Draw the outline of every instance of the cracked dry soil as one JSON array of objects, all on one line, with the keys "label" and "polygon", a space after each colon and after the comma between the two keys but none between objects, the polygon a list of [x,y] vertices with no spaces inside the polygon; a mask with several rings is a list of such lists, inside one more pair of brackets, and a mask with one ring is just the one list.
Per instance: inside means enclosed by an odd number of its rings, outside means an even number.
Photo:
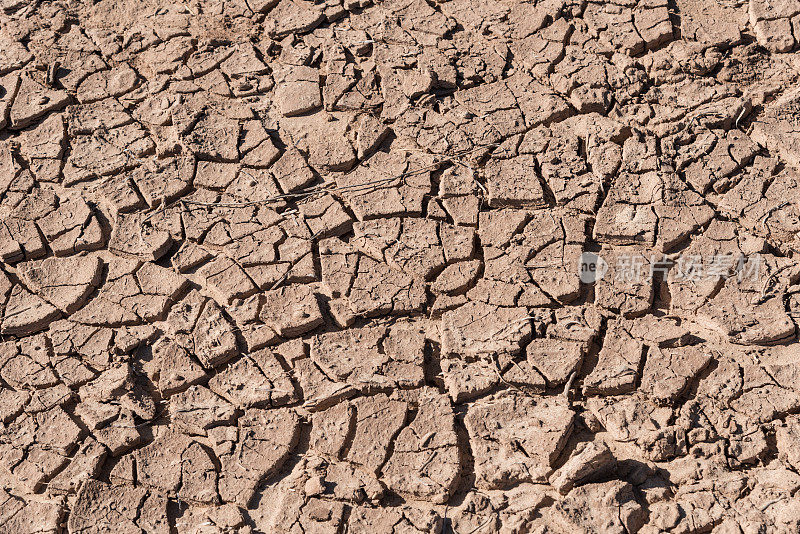
[{"label": "cracked dry soil", "polygon": [[[800,262],[800,2],[794,0],[444,0],[1,0],[0,5],[0,534],[91,533],[483,534],[662,533],[766,534],[800,532]],[[596,280],[581,280],[578,262],[584,250],[600,256],[609,270]]]}]

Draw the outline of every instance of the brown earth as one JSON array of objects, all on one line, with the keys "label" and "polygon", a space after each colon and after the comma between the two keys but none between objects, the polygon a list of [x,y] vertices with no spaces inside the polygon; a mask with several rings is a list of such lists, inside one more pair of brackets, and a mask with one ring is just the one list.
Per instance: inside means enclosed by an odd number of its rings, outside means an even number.
[{"label": "brown earth", "polygon": [[[0,533],[221,533],[358,534],[800,533],[800,262],[800,1],[791,0],[191,0],[183,4],[154,0],[1,0],[0,25]],[[595,282],[578,277],[584,251],[597,253],[609,270]]]}]

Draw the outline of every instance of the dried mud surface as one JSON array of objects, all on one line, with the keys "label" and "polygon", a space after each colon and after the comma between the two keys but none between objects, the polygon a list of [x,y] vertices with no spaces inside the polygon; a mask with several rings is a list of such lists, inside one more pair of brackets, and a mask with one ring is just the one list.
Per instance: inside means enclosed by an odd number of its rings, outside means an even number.
[{"label": "dried mud surface", "polygon": [[[0,533],[505,533],[795,533],[800,531],[800,353],[796,339],[800,305],[800,53],[800,4],[795,0],[192,0],[184,4],[151,0],[1,0],[0,22]],[[577,261],[585,250],[601,256],[610,270],[596,283],[581,283]],[[680,275],[684,257],[719,258],[699,279]],[[645,270],[643,279],[625,275],[626,261]]]}]

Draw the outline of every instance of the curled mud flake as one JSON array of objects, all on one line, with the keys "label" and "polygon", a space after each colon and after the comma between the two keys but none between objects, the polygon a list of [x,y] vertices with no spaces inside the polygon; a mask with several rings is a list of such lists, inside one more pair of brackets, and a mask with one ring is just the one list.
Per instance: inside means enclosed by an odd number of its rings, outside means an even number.
[{"label": "curled mud flake", "polygon": [[[685,14],[681,19],[681,36],[711,46],[733,46],[740,43],[742,38],[742,29],[740,13],[736,8],[711,2],[703,1],[699,2],[680,2],[679,7],[680,11]],[[710,21],[713,16],[714,22]]]},{"label": "curled mud flake", "polygon": [[598,478],[607,474],[617,465],[613,454],[605,443],[599,441],[586,443],[574,452],[563,466],[553,473],[549,482],[562,494],[566,495],[577,485],[585,483],[593,478]]},{"label": "curled mud flake", "polygon": [[70,97],[66,91],[60,90],[55,90],[48,88],[29,75],[23,75],[20,80],[9,114],[9,126],[14,129],[24,128],[43,116],[52,111],[61,109],[69,103]]},{"label": "curled mud flake", "polygon": [[305,33],[312,30],[325,20],[323,12],[316,7],[294,0],[281,0],[269,13],[265,24],[267,32],[272,39],[280,39],[291,33]]},{"label": "curled mud flake", "polygon": [[315,413],[312,417],[312,428],[309,439],[311,449],[321,455],[338,460],[345,450],[350,429],[355,420],[355,408],[348,402],[340,402],[332,407]]},{"label": "curled mud flake", "polygon": [[394,314],[399,315],[421,310],[425,302],[425,288],[421,281],[397,269],[393,269],[384,263],[375,261],[365,255],[359,258],[357,270],[350,286],[347,301],[349,307],[356,316],[371,317]]},{"label": "curled mud flake", "polygon": [[789,91],[776,100],[765,107],[764,114],[755,121],[752,133],[752,139],[760,145],[778,154],[796,169],[800,167],[799,137],[800,133],[793,117],[793,111],[797,108],[800,91],[795,89]]},{"label": "curled mud flake", "polygon": [[494,207],[501,207],[505,206],[539,208],[544,207],[546,203],[544,196],[544,192],[536,174],[535,165],[535,159],[528,154],[507,160],[491,160],[485,168],[487,184],[489,195],[489,206]]},{"label": "curled mud flake", "polygon": [[317,69],[309,67],[295,67],[287,69],[285,73],[278,73],[275,97],[282,114],[286,116],[301,115],[318,109],[322,105],[320,92],[319,75]]},{"label": "curled mud flake", "polygon": [[353,223],[353,219],[344,208],[340,201],[329,195],[305,202],[301,203],[299,207],[312,233],[322,239],[329,237],[335,237],[349,233],[352,228]]},{"label": "curled mud flake", "polygon": [[476,302],[472,302],[455,310],[445,313],[442,318],[442,354],[455,354],[469,358],[484,354],[511,353],[518,352],[531,335],[531,324],[525,308],[505,308]]},{"label": "curled mud flake", "polygon": [[117,326],[123,324],[130,325],[162,319],[171,305],[186,289],[188,280],[172,271],[149,262],[142,264],[135,260],[116,260],[109,264],[106,282],[92,300],[71,318],[76,321],[84,324]]},{"label": "curled mud flake", "polygon": [[[627,175],[622,179],[618,179],[602,207],[598,212],[594,233],[596,241],[612,244],[627,245],[640,243],[646,246],[651,246],[654,242],[657,222],[657,218],[650,203],[654,201],[660,193],[662,186],[655,172],[642,175]],[[627,193],[633,190],[640,192],[641,201],[637,202],[637,197],[630,198]]]},{"label": "curled mud flake", "polygon": [[401,323],[390,329],[377,327],[322,334],[313,338],[310,351],[311,358],[321,371],[333,380],[367,391],[374,388],[397,387],[419,387],[423,382],[424,339],[423,326],[417,323]]},{"label": "curled mud flake", "polygon": [[296,446],[299,438],[300,421],[295,411],[288,408],[266,410],[253,408],[247,411],[238,420],[237,426],[229,427],[219,427],[210,433],[214,450],[222,465],[218,482],[219,494],[224,502],[234,502],[243,507],[247,506],[260,483],[278,471]]},{"label": "curled mud flake", "polygon": [[70,387],[76,387],[82,385],[95,377],[96,373],[105,370],[111,362],[114,348],[112,342],[114,335],[111,329],[83,325],[67,320],[52,322],[47,333],[52,349],[51,364],[63,382]]},{"label": "curled mud flake", "polygon": [[187,388],[192,385],[200,382],[206,378],[206,373],[199,364],[194,361],[188,352],[174,341],[163,338],[150,347],[142,348],[137,354],[141,359],[142,370],[158,389],[162,397],[166,398]]},{"label": "curled mud flake", "polygon": [[208,529],[215,529],[223,531],[231,531],[248,532],[248,527],[245,521],[245,514],[243,510],[234,504],[222,504],[222,505],[211,507],[201,506],[188,506],[181,516],[174,521],[179,532],[199,531],[201,532]]},{"label": "curled mud flake", "polygon": [[247,354],[211,379],[208,384],[209,389],[227,400],[234,406],[243,409],[255,406],[269,406],[274,407],[290,404],[298,400],[294,385],[283,369],[275,355],[266,349]]},{"label": "curled mud flake", "polygon": [[282,337],[294,337],[313,330],[324,322],[316,295],[309,286],[293,285],[265,293],[265,301],[260,313],[260,320],[269,325]]},{"label": "curled mud flake", "polygon": [[800,7],[789,1],[768,2],[761,0],[750,0],[749,5],[749,14],[750,22],[753,26],[758,43],[774,53],[787,52],[795,48],[797,35],[792,30],[800,13]]},{"label": "curled mud flake", "polygon": [[235,298],[243,298],[256,292],[257,288],[241,267],[225,256],[217,256],[215,259],[201,267],[198,271],[198,275],[204,280],[204,284],[217,300],[224,302],[228,302]]},{"label": "curled mud flake", "polygon": [[[442,360],[440,364],[443,383],[451,399],[456,403],[463,403],[479,397],[493,390],[498,384],[501,378],[495,363],[487,358],[482,358],[470,362],[455,358],[447,358]],[[525,377],[528,384],[532,381],[530,376],[535,376],[535,372]],[[509,381],[514,381],[514,377],[509,377]]]},{"label": "curled mud flake", "polygon": [[460,479],[460,459],[450,399],[443,395],[428,391],[419,398],[419,409],[413,421],[398,434],[394,443],[394,451],[382,469],[382,479],[389,489],[399,494],[427,501],[438,502],[446,502],[454,491]]},{"label": "curled mud flake", "polygon": [[455,263],[447,267],[439,274],[431,285],[431,290],[436,293],[455,295],[462,293],[471,286],[476,280],[480,272],[481,264],[480,260],[472,260],[470,261]]},{"label": "curled mud flake", "polygon": [[197,122],[188,134],[186,140],[189,149],[200,159],[208,159],[214,161],[223,161],[230,162],[239,158],[238,145],[241,129],[238,122],[216,114],[205,113]]},{"label": "curled mud flake", "polygon": [[0,367],[0,376],[8,384],[17,390],[24,390],[28,388],[41,389],[56,386],[59,380],[50,365],[50,350],[47,338],[40,334],[28,338],[22,343],[6,342],[0,345],[0,352],[2,360]]},{"label": "curled mud flake", "polygon": [[292,116],[284,119],[286,129],[294,144],[308,154],[308,164],[320,173],[334,172],[346,172],[352,170],[357,161],[357,156],[350,137],[350,116],[346,114],[329,114],[325,112],[319,111],[307,116]]},{"label": "curled mud flake", "polygon": [[0,494],[0,504],[6,512],[0,520],[0,528],[12,532],[31,532],[45,534],[54,534],[60,531],[66,510],[64,498],[52,498],[29,496],[22,498],[2,490]]},{"label": "curled mud flake", "polygon": [[[135,166],[135,155],[124,145],[117,145],[108,140],[104,133],[99,133],[95,135],[83,135],[74,137],[70,143],[70,153],[65,164],[63,171],[65,185],[72,185],[104,176],[115,174]],[[149,138],[143,136],[144,132],[134,130],[125,132],[137,136],[142,148],[148,153],[154,146]]]},{"label": "curled mud flake", "polygon": [[46,329],[50,323],[60,317],[60,313],[58,309],[38,296],[19,285],[15,285],[12,289],[6,305],[0,331],[5,335],[26,335]]},{"label": "curled mud flake", "polygon": [[573,427],[574,413],[565,406],[544,397],[533,398],[512,392],[493,399],[488,399],[474,403],[469,409],[464,422],[470,437],[470,443],[475,462],[476,485],[483,489],[501,489],[510,487],[522,482],[538,482],[546,480],[553,472],[556,459],[565,446]]},{"label": "curled mud flake", "polygon": [[171,260],[172,265],[178,272],[183,273],[190,271],[207,262],[213,258],[213,254],[205,249],[190,241],[186,240],[172,257]]},{"label": "curled mud flake", "polygon": [[708,351],[698,347],[689,346],[677,349],[668,348],[660,349],[650,347],[642,373],[641,390],[654,401],[661,404],[673,402],[683,394],[692,382],[712,361],[712,356]]},{"label": "curled mud flake", "polygon": [[136,86],[139,80],[138,74],[127,65],[123,65],[110,70],[98,72],[87,77],[77,88],[77,98],[82,103],[91,103],[109,97],[118,97],[133,90]]},{"label": "curled mud flake", "polygon": [[337,175],[337,185],[341,190],[342,197],[349,205],[359,220],[401,215],[413,216],[422,212],[424,195],[430,192],[430,174],[431,166],[416,165],[410,166],[396,155],[377,152],[363,164],[347,174]]},{"label": "curled mud flake", "polygon": [[338,532],[342,527],[344,520],[345,504],[335,501],[330,501],[313,497],[306,500],[302,497],[292,492],[286,492],[283,496],[279,511],[270,525],[278,531],[285,531],[289,532],[296,529],[303,533],[307,529],[315,528],[327,532]]},{"label": "curled mud flake", "polygon": [[222,163],[207,161],[201,161],[197,163],[197,168],[194,179],[194,186],[214,190],[224,190],[236,177],[239,170],[238,165],[231,163]]},{"label": "curled mud flake", "polygon": [[83,432],[62,408],[54,407],[49,410],[31,414],[23,414],[8,425],[0,435],[0,453],[3,457],[4,470],[12,485],[16,490],[24,493],[37,491],[45,481],[63,469]]},{"label": "curled mud flake", "polygon": [[526,348],[527,362],[533,368],[539,371],[545,378],[549,387],[557,387],[565,385],[572,374],[580,370],[586,353],[586,345],[580,342],[552,339],[536,339],[531,341]]},{"label": "curled mud flake", "polygon": [[206,387],[195,385],[180,393],[173,396],[170,400],[170,410],[172,420],[179,429],[191,435],[205,436],[210,428],[217,426],[232,424],[235,412],[234,406],[218,395],[214,393]]},{"label": "curled mud flake", "polygon": [[113,486],[107,483],[95,480],[90,480],[81,487],[68,521],[69,532],[82,533],[97,533],[110,530],[120,530],[132,532],[151,532],[159,534],[165,534],[171,531],[167,517],[167,499],[150,493],[142,487],[124,486]]},{"label": "curled mud flake", "polygon": [[[33,54],[21,43],[8,36],[4,36],[2,43],[3,47],[2,59],[0,59],[0,72],[3,74],[20,69],[33,59]],[[13,6],[17,3],[12,3],[12,8],[8,11],[14,11]]]},{"label": "curled mud flake", "polygon": [[799,419],[796,415],[787,417],[784,424],[779,427],[776,431],[777,445],[779,452],[779,456],[787,465],[796,469],[800,462],[800,458],[797,453],[796,445],[800,440],[800,423]]},{"label": "curled mud flake", "polygon": [[[646,521],[646,512],[635,498],[633,488],[630,484],[616,480],[611,482],[588,484],[578,488],[555,506],[552,515],[553,523],[568,530],[583,524],[583,518],[592,517],[591,521],[599,526],[593,528],[605,528],[622,531],[639,531]],[[602,503],[600,514],[593,514],[589,506],[589,502],[598,502],[593,499],[598,499]]]},{"label": "curled mud flake", "polygon": [[192,329],[190,350],[207,370],[227,362],[239,352],[236,336],[234,332],[234,327],[225,315],[221,307],[214,300],[208,300],[205,304]]},{"label": "curled mud flake", "polygon": [[210,504],[218,501],[216,485],[217,475],[213,460],[205,448],[187,436],[161,428],[156,428],[156,439],[146,447],[136,450],[133,454],[135,462],[137,482],[146,488],[164,495],[175,495],[188,502]]},{"label": "curled mud flake", "polygon": [[85,256],[69,258],[48,258],[39,263],[27,264],[20,267],[20,274],[27,287],[34,291],[46,301],[55,306],[65,314],[69,314],[77,310],[84,304],[91,293],[99,286],[103,263],[98,257],[91,257]]},{"label": "curled mud flake", "polygon": [[351,462],[370,472],[377,474],[385,464],[390,447],[390,443],[405,423],[408,411],[407,403],[390,399],[384,393],[371,397],[364,397],[353,401],[356,413],[355,429],[347,458]]},{"label": "curled mud flake", "polygon": [[3,424],[7,424],[16,418],[23,410],[28,403],[31,397],[30,394],[24,391],[17,391],[10,389],[4,389],[0,394],[0,399],[4,403],[3,408],[0,412],[0,420]]},{"label": "curled mud flake", "polygon": [[20,152],[27,160],[48,159],[61,159],[64,151],[67,131],[66,130],[64,118],[62,114],[51,114],[34,128],[25,130],[22,134],[20,144]]},{"label": "curled mud flake", "polygon": [[391,128],[374,117],[370,115],[362,115],[359,120],[356,131],[356,142],[358,158],[362,160],[369,156],[389,137],[392,132]]},{"label": "curled mud flake", "polygon": [[44,242],[34,222],[14,217],[8,217],[0,227],[0,259],[7,263],[16,263],[20,261],[37,259],[45,255],[46,251]]},{"label": "curled mud flake", "polygon": [[164,202],[171,203],[189,191],[195,171],[195,161],[189,157],[176,157],[156,162],[151,165],[143,165],[131,171],[130,176],[138,190],[151,208],[159,206]]},{"label": "curled mud flake", "polygon": [[293,362],[292,369],[298,384],[303,393],[303,406],[311,410],[326,409],[344,399],[354,396],[359,391],[349,385],[334,381],[330,378],[309,358],[304,358]]},{"label": "curled mud flake", "polygon": [[314,174],[301,153],[296,148],[288,148],[277,160],[270,169],[270,173],[280,186],[281,190],[286,193],[290,193],[296,190],[304,188],[312,184],[315,180]]},{"label": "curled mud flake", "polygon": [[281,151],[275,144],[275,142],[265,129],[261,121],[253,120],[244,123],[242,136],[240,143],[239,150],[242,156],[242,164],[258,168],[263,168],[271,166],[281,155]]},{"label": "curled mud flake", "polygon": [[96,478],[108,455],[108,450],[89,435],[78,447],[66,468],[47,483],[48,490],[52,493],[63,493],[68,494],[77,492],[78,488],[91,479]]},{"label": "curled mud flake", "polygon": [[592,394],[611,395],[630,392],[634,389],[639,377],[640,362],[644,356],[642,343],[631,336],[627,330],[624,323],[618,322],[610,326],[604,339],[603,347],[598,355],[597,363],[590,373],[584,380],[584,394]]},{"label": "curled mud flake", "polygon": [[659,254],[654,254],[645,249],[633,248],[608,248],[600,251],[599,256],[606,265],[607,270],[602,278],[595,282],[595,301],[600,307],[620,312],[627,317],[637,317],[645,314],[651,307],[655,296],[653,279],[651,273],[651,265],[654,273],[658,272],[659,265],[663,265],[663,257]]}]

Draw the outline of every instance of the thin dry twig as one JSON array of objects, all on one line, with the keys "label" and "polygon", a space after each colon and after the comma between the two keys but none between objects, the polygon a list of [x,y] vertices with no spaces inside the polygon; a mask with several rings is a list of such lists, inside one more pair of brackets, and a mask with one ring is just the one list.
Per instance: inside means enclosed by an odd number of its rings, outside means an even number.
[{"label": "thin dry twig", "polygon": [[562,393],[563,397],[568,400],[569,398],[569,393],[571,389],[577,375],[577,371],[573,371],[570,375]]},{"label": "thin dry twig", "polygon": [[761,295],[761,301],[765,300],[767,296],[767,292],[769,287],[770,282],[781,272],[789,268],[794,266],[794,264],[790,263],[779,268],[773,272],[769,274],[769,275],[762,286]]},{"label": "thin dry twig", "polygon": [[[241,208],[257,206],[287,200],[301,200],[317,194],[328,194],[347,191],[351,192],[374,188],[436,169],[447,161],[454,162],[458,157],[487,148],[497,146],[497,142],[492,144],[481,145],[449,155],[437,154],[421,151],[427,154],[441,157],[443,159],[427,165],[389,177],[356,184],[331,187],[331,184],[320,184],[288,193],[280,194],[257,200],[237,202],[207,202],[181,198],[175,200],[168,207],[179,205],[185,208],[190,205],[207,208]],[[143,226],[158,210],[153,210],[140,222]],[[246,176],[253,177],[243,170]],[[163,211],[168,206],[161,206]]]}]

